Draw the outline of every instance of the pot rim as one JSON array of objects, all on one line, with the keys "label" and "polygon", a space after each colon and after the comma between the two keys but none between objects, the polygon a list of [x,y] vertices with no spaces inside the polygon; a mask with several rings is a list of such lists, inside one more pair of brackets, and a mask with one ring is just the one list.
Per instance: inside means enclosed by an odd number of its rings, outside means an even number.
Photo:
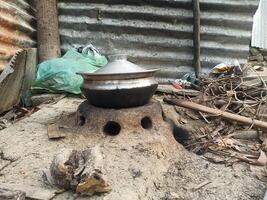
[{"label": "pot rim", "polygon": [[155,73],[161,70],[159,69],[150,69],[143,72],[124,73],[113,73],[99,74],[87,72],[77,72],[76,74],[80,75],[82,76],[84,80],[121,80],[134,79],[145,78],[154,76]]}]

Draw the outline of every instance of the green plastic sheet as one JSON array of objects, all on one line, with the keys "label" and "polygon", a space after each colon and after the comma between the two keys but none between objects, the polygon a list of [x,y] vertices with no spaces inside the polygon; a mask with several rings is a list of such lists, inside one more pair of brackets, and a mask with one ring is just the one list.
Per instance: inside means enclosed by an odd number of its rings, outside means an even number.
[{"label": "green plastic sheet", "polygon": [[98,53],[94,52],[89,53],[85,54],[77,52],[76,48],[71,48],[73,49],[68,50],[64,56],[60,58],[52,59],[44,62],[38,65],[37,77],[33,87],[34,90],[45,90],[51,92],[66,92],[76,94],[80,94],[81,92],[80,88],[83,82],[83,78],[75,73],[80,72],[93,72],[103,66],[107,64],[107,60],[106,57]]}]

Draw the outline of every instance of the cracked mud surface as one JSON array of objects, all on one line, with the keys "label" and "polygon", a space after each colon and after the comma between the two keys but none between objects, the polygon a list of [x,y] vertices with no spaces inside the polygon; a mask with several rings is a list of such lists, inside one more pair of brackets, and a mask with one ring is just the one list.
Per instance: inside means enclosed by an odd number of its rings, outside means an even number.
[{"label": "cracked mud surface", "polygon": [[[173,145],[161,147],[159,144],[151,147],[147,143],[154,143],[147,137],[142,141],[138,139],[138,135],[132,135],[127,140],[131,140],[130,145],[125,141],[123,146],[118,146],[118,141],[108,138],[101,144],[104,155],[110,155],[105,158],[107,165],[107,169],[111,174],[109,180],[113,189],[111,193],[98,196],[94,196],[89,199],[99,200],[102,199],[108,200],[145,199],[157,200],[164,199],[178,199],[189,200],[193,199],[202,200],[261,200],[265,191],[266,185],[255,177],[249,170],[250,166],[246,164],[235,164],[231,167],[227,167],[223,165],[215,165],[187,151],[172,138],[170,136],[168,143]],[[8,128],[0,131],[0,182],[22,184],[49,188],[43,181],[42,174],[42,170],[49,168],[49,166],[55,153],[62,148],[84,149],[93,146],[99,142],[98,138],[93,138],[80,134],[63,139],[51,141],[47,137],[47,124],[64,114],[75,112],[78,105],[84,100],[71,98],[66,98],[54,105],[48,105],[32,115],[31,117],[22,120]],[[56,199],[88,199],[88,197],[78,197],[69,191],[54,198]],[[198,190],[193,189],[205,181],[211,182]],[[169,153],[162,155],[162,151],[167,150]],[[123,154],[115,152],[126,152]]]}]

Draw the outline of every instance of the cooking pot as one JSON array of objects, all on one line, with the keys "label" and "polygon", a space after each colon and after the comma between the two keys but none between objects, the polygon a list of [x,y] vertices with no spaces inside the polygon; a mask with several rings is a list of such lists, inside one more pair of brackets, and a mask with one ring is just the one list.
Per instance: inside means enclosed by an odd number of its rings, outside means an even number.
[{"label": "cooking pot", "polygon": [[91,104],[99,107],[110,108],[123,108],[141,106],[149,102],[149,101],[157,89],[158,83],[155,78],[155,73],[160,69],[153,69],[147,70],[132,63],[128,61],[126,55],[114,55],[109,57],[110,62],[105,66],[101,68],[93,73],[86,73],[88,72],[78,73],[84,78],[84,82],[81,88],[83,93],[87,99]]}]

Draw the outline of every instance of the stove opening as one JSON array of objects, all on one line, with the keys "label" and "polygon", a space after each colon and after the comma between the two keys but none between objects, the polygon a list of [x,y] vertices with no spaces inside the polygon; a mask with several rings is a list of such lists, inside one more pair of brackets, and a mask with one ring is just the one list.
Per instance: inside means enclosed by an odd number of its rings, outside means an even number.
[{"label": "stove opening", "polygon": [[121,128],[120,124],[114,121],[110,121],[105,124],[107,125],[105,125],[103,130],[106,135],[115,136],[119,134],[121,130]]},{"label": "stove opening", "polygon": [[141,119],[141,126],[145,129],[151,129],[152,127],[152,121],[150,117],[147,116]]},{"label": "stove opening", "polygon": [[84,116],[80,116],[79,119],[79,126],[84,126],[86,121],[86,120]]}]

